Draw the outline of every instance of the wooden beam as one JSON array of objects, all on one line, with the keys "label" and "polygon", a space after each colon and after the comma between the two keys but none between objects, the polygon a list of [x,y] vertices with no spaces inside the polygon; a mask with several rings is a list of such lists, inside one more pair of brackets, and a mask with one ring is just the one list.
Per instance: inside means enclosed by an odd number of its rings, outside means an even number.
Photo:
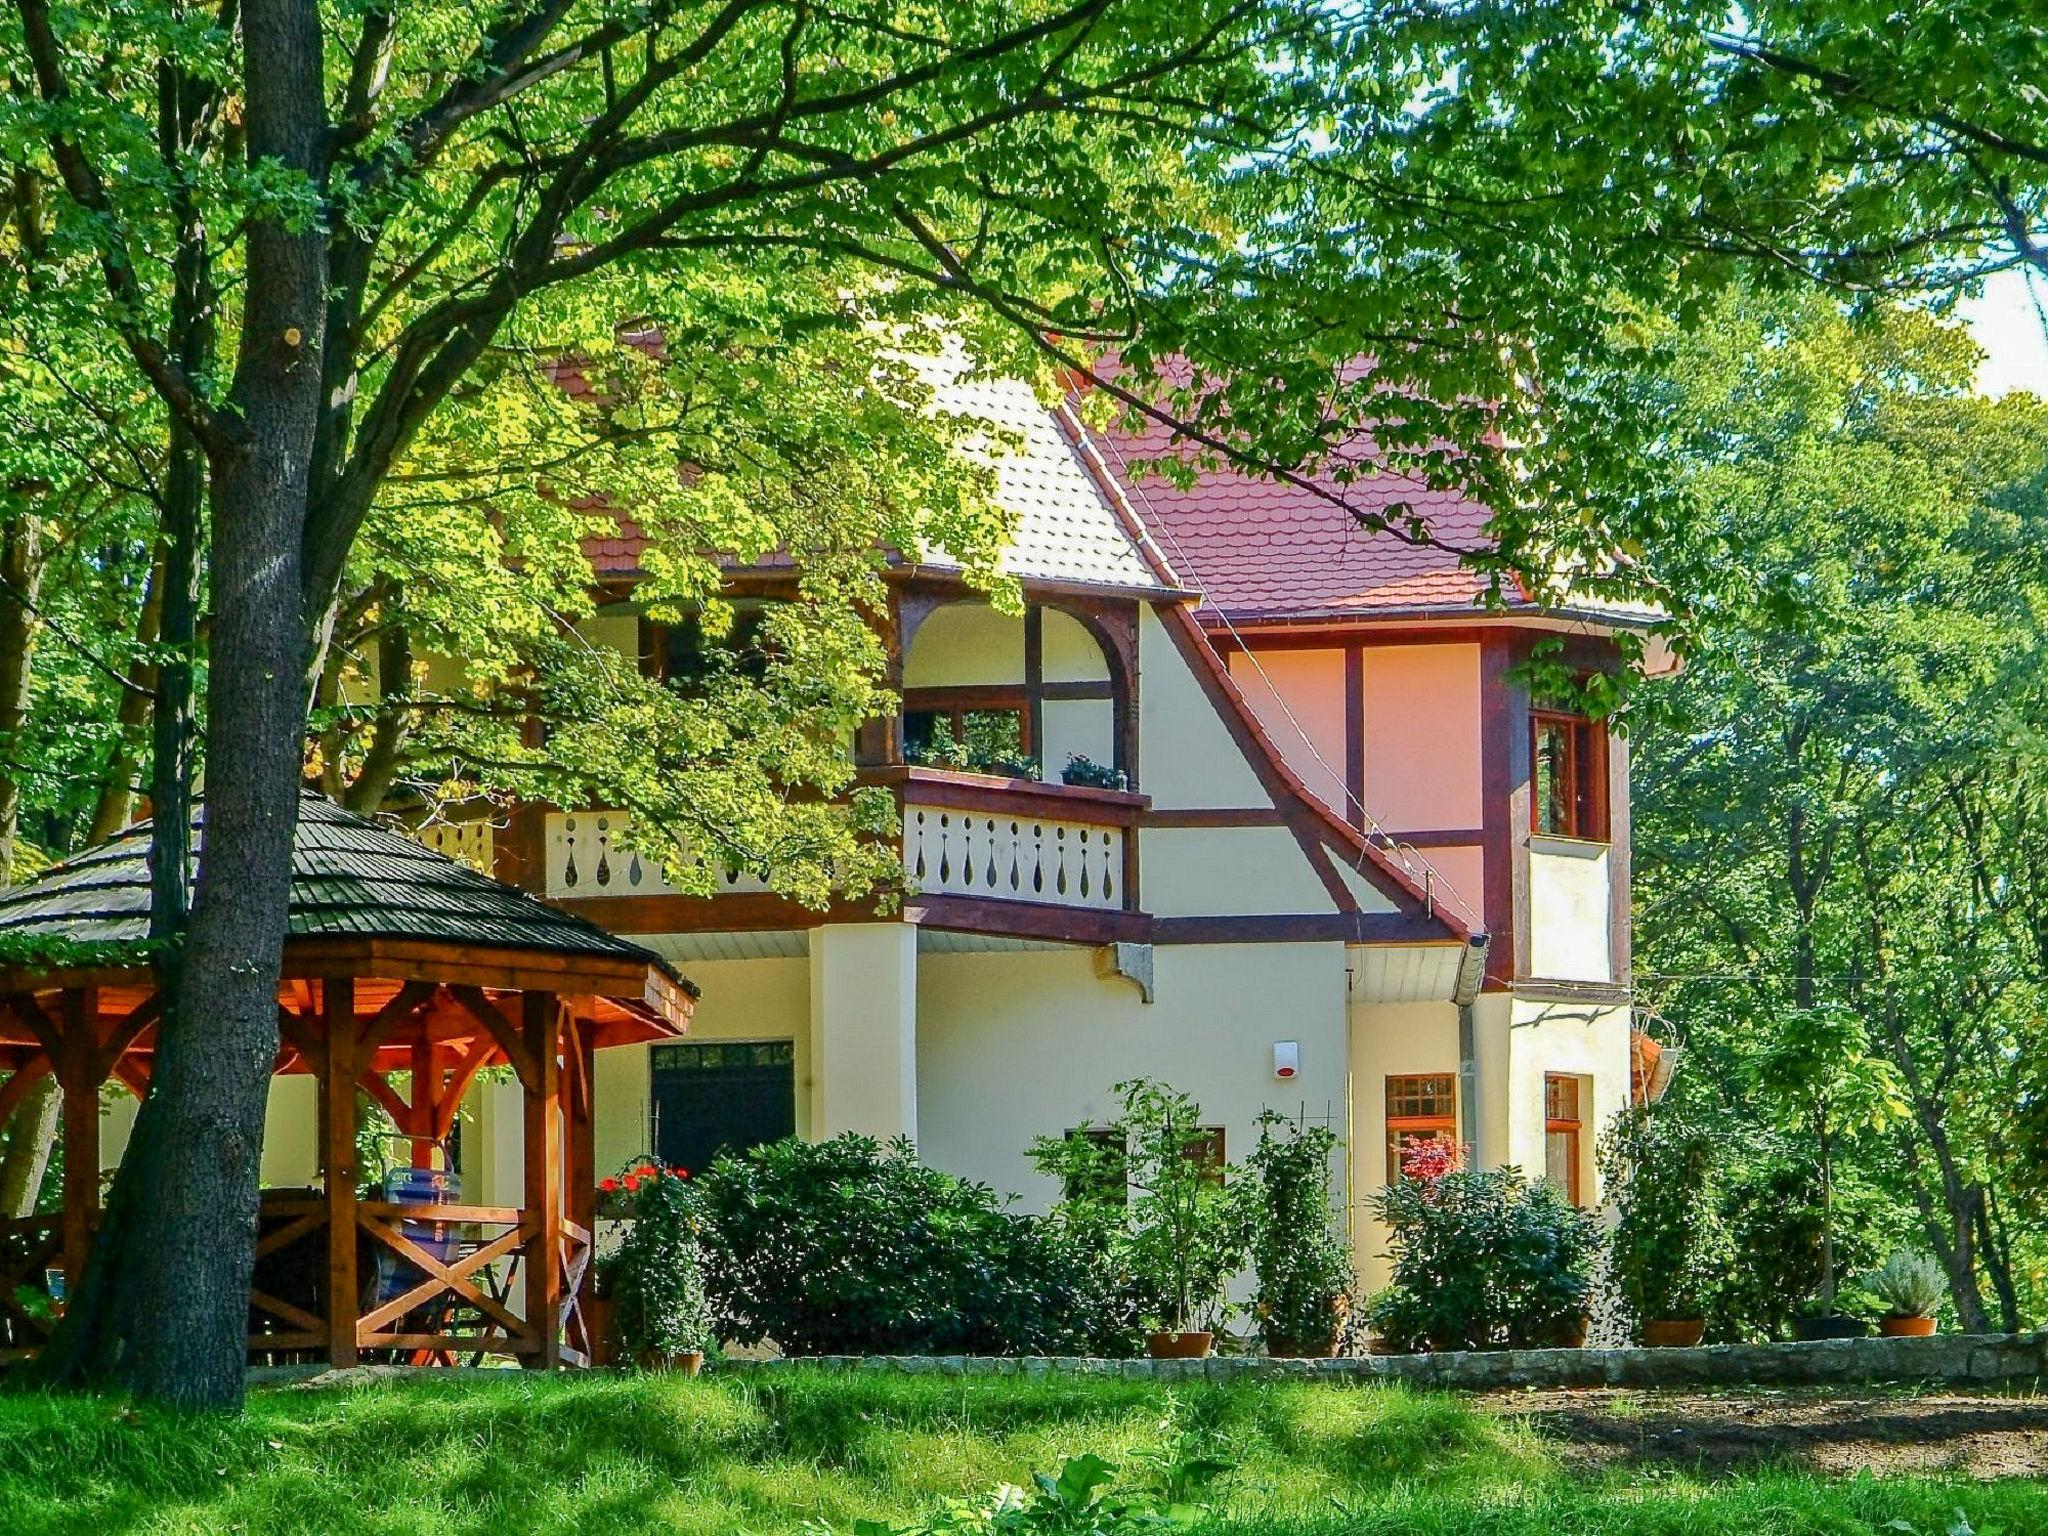
[{"label": "wooden beam", "polygon": [[[503,1052],[523,1085],[529,1084],[537,1075],[538,1063],[530,1051],[527,1037],[480,988],[464,985],[449,988],[450,996],[482,1026]],[[551,992],[528,995],[555,996]]]},{"label": "wooden beam", "polygon": [[360,1298],[357,1227],[356,1074],[357,1042],[353,979],[337,979],[323,984],[323,1009],[326,1039],[325,1060],[320,1077],[322,1154],[327,1220],[327,1345],[330,1363],[339,1369],[357,1362],[357,1321]]},{"label": "wooden beam", "polygon": [[562,1136],[562,1100],[559,1055],[563,1012],[554,993],[529,991],[522,999],[524,1052],[532,1063],[533,1079],[523,1084],[524,1204],[531,1232],[524,1260],[526,1314],[538,1337],[534,1363],[550,1369],[561,1363],[560,1311],[563,1301],[562,1235],[564,1162]]}]

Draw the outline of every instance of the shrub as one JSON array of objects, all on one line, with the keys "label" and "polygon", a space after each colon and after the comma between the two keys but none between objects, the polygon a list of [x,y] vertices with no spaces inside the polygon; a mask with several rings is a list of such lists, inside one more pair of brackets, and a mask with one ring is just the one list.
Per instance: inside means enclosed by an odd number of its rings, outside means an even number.
[{"label": "shrub", "polygon": [[1091,1126],[1072,1136],[1039,1138],[1027,1152],[1036,1167],[1063,1180],[1062,1220],[1074,1229],[1096,1234],[1104,1260],[1137,1304],[1146,1328],[1175,1331],[1216,1327],[1229,1316],[1224,1294],[1231,1278],[1244,1267],[1253,1215],[1243,1183],[1230,1180],[1229,1169],[1212,1161],[1198,1103],[1153,1079],[1134,1079],[1114,1085],[1123,1112],[1095,1135]]},{"label": "shrub", "polygon": [[619,1248],[605,1263],[604,1282],[613,1304],[613,1325],[622,1354],[635,1360],[708,1349],[715,1340],[705,1291],[699,1220],[686,1173],[646,1161],[601,1186],[610,1207],[631,1220]]},{"label": "shrub", "polygon": [[1676,1102],[1654,1109],[1636,1105],[1617,1114],[1600,1144],[1602,1175],[1618,1213],[1610,1239],[1610,1274],[1623,1307],[1633,1321],[1707,1317],[1734,1264],[1734,1248],[1722,1213],[1721,1138],[1695,1114]]},{"label": "shrub", "polygon": [[1598,1218],[1574,1207],[1546,1181],[1529,1182],[1517,1168],[1475,1173],[1455,1166],[1432,1179],[1407,1176],[1382,1191],[1377,1210],[1392,1230],[1394,1282],[1371,1303],[1370,1322],[1395,1349],[1491,1349],[1553,1346],[1575,1335],[1590,1303],[1592,1265],[1600,1244]]},{"label": "shrub", "polygon": [[788,1354],[877,1353],[1077,1353],[1095,1301],[1095,1277],[1087,1261],[1052,1224],[1011,1214],[991,1189],[920,1165],[910,1144],[845,1134],[815,1145],[792,1138],[718,1160],[697,1185],[707,1224],[709,1293],[724,1335],[747,1345],[771,1338]]},{"label": "shrub", "polygon": [[1336,1331],[1353,1282],[1348,1244],[1332,1230],[1331,1161],[1338,1139],[1328,1127],[1301,1125],[1269,1110],[1260,1117],[1260,1138],[1246,1162],[1257,1204],[1252,1260],[1257,1282],[1254,1309],[1269,1350],[1275,1354],[1325,1351]]}]

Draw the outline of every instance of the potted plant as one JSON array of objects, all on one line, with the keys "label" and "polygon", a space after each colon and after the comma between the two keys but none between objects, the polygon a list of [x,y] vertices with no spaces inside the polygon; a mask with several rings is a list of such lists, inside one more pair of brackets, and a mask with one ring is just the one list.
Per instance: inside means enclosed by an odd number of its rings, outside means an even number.
[{"label": "potted plant", "polygon": [[599,1186],[602,1194],[619,1197],[619,1208],[628,1221],[625,1237],[605,1268],[613,1333],[622,1356],[641,1368],[667,1368],[694,1376],[701,1368],[714,1331],[704,1286],[698,1215],[685,1170],[666,1168],[648,1159]]},{"label": "potted plant", "polygon": [[1841,1135],[1860,1129],[1882,1131],[1907,1113],[1897,1071],[1890,1062],[1870,1054],[1864,1022],[1851,1008],[1833,1004],[1792,1010],[1779,1024],[1766,1047],[1753,1059],[1752,1070],[1758,1091],[1778,1110],[1783,1130],[1812,1138],[1821,1195],[1821,1272],[1817,1294],[1791,1318],[1794,1337],[1804,1340],[1861,1336],[1867,1329],[1863,1321],[1838,1309],[1835,1249],[1833,1157]]},{"label": "potted plant", "polygon": [[1865,1288],[1889,1309],[1879,1321],[1881,1335],[1888,1337],[1926,1337],[1936,1332],[1936,1313],[1947,1290],[1946,1278],[1938,1264],[1930,1257],[1901,1250],[1892,1253],[1883,1265],[1862,1277]]},{"label": "potted plant", "polygon": [[1225,1294],[1230,1279],[1243,1265],[1251,1234],[1246,1196],[1218,1157],[1195,1100],[1148,1078],[1116,1084],[1122,1114],[1107,1125],[1064,1137],[1041,1137],[1030,1150],[1035,1166],[1062,1179],[1070,1202],[1120,1214],[1109,1235],[1113,1261],[1135,1295],[1146,1328],[1148,1352],[1155,1358],[1200,1358],[1212,1352],[1216,1326],[1229,1315]]},{"label": "potted plant", "polygon": [[1616,1213],[1610,1236],[1610,1279],[1621,1306],[1639,1323],[1642,1342],[1650,1347],[1690,1347],[1702,1341],[1709,1304],[1734,1261],[1734,1248],[1720,1208],[1719,1134],[1684,1102],[1667,1098],[1655,1107],[1635,1105],[1618,1113],[1600,1143],[1601,1172]]},{"label": "potted plant", "polygon": [[1253,1309],[1270,1356],[1326,1358],[1335,1352],[1338,1332],[1347,1313],[1353,1276],[1348,1245],[1332,1228],[1331,1162],[1337,1139],[1328,1127],[1303,1124],[1269,1110],[1259,1116],[1260,1139],[1245,1163],[1256,1207],[1251,1255],[1257,1285]]},{"label": "potted plant", "polygon": [[1123,770],[1097,762],[1082,754],[1070,754],[1061,772],[1061,780],[1065,785],[1124,791],[1129,789],[1129,777]]}]

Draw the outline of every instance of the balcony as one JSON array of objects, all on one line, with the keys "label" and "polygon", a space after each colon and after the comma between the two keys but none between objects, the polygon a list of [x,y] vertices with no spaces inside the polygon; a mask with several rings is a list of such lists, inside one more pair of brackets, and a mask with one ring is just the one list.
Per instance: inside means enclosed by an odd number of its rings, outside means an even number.
[{"label": "balcony", "polygon": [[[863,772],[862,783],[892,788],[900,804],[900,854],[914,898],[1099,912],[1138,911],[1134,886],[1135,825],[1147,802],[1141,795],[921,767],[896,767]],[[622,844],[629,817],[617,810],[550,812],[545,821],[545,894],[553,899],[689,896],[667,878],[659,864]],[[724,896],[760,896],[771,888],[758,875],[716,870],[714,903]]]}]

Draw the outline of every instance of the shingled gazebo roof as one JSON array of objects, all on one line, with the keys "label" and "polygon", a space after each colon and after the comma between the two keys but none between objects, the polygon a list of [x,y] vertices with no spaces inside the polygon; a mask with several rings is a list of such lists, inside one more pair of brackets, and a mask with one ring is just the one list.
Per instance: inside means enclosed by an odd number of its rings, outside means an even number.
[{"label": "shingled gazebo roof", "polygon": [[[673,992],[684,1015],[696,990],[657,954],[397,833],[348,812],[319,794],[302,796],[294,844],[287,950],[354,951],[430,945],[500,953],[507,963],[518,964],[518,956],[543,956],[604,977],[645,970],[651,992]],[[0,893],[0,935],[32,953],[41,937],[53,941],[50,963],[62,966],[65,947],[139,944],[148,934],[150,824],[145,821],[52,868],[30,883]],[[195,835],[204,839],[204,804],[194,812]]]}]

